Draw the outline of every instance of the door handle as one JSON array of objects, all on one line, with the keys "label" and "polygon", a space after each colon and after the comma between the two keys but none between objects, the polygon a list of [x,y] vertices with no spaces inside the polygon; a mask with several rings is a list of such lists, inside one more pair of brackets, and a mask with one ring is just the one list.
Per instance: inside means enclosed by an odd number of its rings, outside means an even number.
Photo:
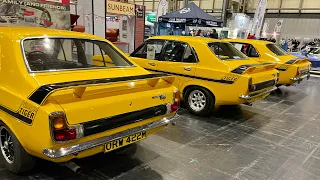
[{"label": "door handle", "polygon": [[192,69],[191,67],[184,67],[184,70],[189,71],[193,70]]},{"label": "door handle", "polygon": [[147,63],[152,66],[155,66],[156,64],[152,62]]}]

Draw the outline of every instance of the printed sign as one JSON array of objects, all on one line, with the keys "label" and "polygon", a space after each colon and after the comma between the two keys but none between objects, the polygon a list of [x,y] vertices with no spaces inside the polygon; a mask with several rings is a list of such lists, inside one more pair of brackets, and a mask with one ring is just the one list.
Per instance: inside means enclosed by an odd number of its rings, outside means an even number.
[{"label": "printed sign", "polygon": [[147,59],[154,60],[155,59],[156,49],[154,45],[148,44],[147,47]]},{"label": "printed sign", "polygon": [[126,15],[135,16],[135,5],[132,4],[119,2],[113,1],[108,0],[107,3],[107,13],[116,14]]},{"label": "printed sign", "polygon": [[281,32],[281,28],[283,23],[283,20],[279,20],[276,24],[274,30],[274,32],[280,33]]},{"label": "printed sign", "polygon": [[264,16],[266,11],[267,4],[267,0],[259,0],[258,6],[257,7],[256,12],[254,16],[253,23],[253,35],[254,33],[256,37],[260,37],[260,33],[263,25]]},{"label": "printed sign", "polygon": [[[158,6],[157,10],[156,19],[159,19],[159,17],[165,15],[167,13],[168,5],[168,1],[166,0],[159,0]],[[160,23],[160,20],[159,21]]]},{"label": "printed sign", "polygon": [[45,27],[59,29],[63,29],[67,30],[70,29],[70,1],[68,0],[23,0],[0,0],[0,26],[32,26]]}]

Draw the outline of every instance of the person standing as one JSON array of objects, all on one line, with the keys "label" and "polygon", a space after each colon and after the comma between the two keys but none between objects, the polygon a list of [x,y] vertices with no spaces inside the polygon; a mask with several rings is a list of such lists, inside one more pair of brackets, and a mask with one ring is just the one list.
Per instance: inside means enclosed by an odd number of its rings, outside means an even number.
[{"label": "person standing", "polygon": [[218,39],[218,32],[217,34],[216,29],[213,29],[213,31],[210,35],[210,38]]}]

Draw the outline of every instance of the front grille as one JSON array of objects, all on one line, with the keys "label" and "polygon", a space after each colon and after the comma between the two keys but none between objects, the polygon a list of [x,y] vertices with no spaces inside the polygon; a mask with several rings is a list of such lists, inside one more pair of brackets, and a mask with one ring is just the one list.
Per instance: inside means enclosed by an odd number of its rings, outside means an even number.
[{"label": "front grille", "polygon": [[148,119],[154,117],[166,114],[167,110],[167,106],[165,105],[161,105],[157,106],[141,110],[127,113],[105,118],[100,119],[88,122],[82,124],[84,128],[84,136],[87,136],[99,133],[126,125],[134,123]]},{"label": "front grille", "polygon": [[258,91],[266,88],[274,86],[276,83],[276,81],[275,80],[271,80],[269,81],[264,82],[256,84],[255,83],[255,87],[256,87],[254,91]]}]

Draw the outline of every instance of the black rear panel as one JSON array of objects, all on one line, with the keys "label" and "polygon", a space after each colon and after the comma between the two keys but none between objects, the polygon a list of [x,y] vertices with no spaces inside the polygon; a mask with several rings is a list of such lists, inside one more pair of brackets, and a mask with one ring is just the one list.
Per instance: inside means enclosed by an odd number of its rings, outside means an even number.
[{"label": "black rear panel", "polygon": [[112,117],[104,118],[88,122],[82,124],[84,128],[84,136],[87,136],[99,133],[126,125],[130,124],[144,120],[154,117],[166,114],[167,110],[167,106],[165,105],[160,105],[158,106],[157,106],[141,110],[127,113],[118,115]]},{"label": "black rear panel", "polygon": [[276,81],[275,80],[271,80],[269,81],[264,82],[256,84],[255,85],[256,87],[254,91],[258,91],[263,89],[266,88],[274,86],[276,83]]}]

